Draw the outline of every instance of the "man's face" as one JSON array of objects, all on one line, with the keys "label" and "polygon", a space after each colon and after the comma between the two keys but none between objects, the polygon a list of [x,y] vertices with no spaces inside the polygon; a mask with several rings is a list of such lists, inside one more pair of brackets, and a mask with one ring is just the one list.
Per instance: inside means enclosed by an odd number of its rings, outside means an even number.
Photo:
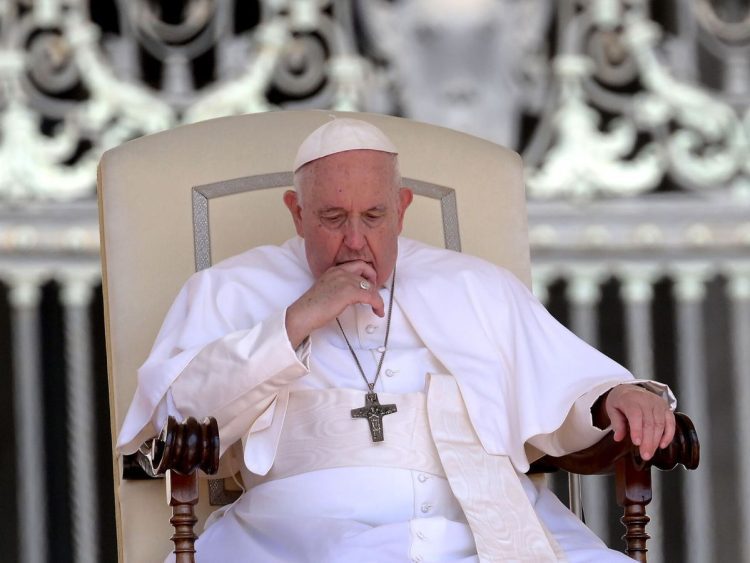
[{"label": "man's face", "polygon": [[404,213],[413,198],[411,191],[396,185],[395,156],[384,152],[371,150],[353,150],[334,154],[311,162],[301,172],[301,203],[295,191],[285,192],[284,200],[292,215],[298,235],[304,238],[308,264],[316,279],[331,267],[347,262],[359,260],[369,263],[376,270],[378,286],[384,284],[394,269],[397,253],[397,238],[402,229]]}]

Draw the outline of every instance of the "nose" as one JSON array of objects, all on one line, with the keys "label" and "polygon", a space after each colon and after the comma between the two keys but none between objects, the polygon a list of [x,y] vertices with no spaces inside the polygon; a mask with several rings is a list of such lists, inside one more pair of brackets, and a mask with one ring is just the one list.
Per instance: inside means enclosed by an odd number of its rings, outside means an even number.
[{"label": "nose", "polygon": [[344,244],[349,248],[353,250],[361,250],[365,245],[365,238],[363,228],[359,221],[355,219],[347,221],[344,232]]}]

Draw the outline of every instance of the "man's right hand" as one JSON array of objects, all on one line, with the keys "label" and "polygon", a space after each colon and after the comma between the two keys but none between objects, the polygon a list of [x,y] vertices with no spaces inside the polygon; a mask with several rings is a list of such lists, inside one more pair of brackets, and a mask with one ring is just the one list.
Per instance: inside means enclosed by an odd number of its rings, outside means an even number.
[{"label": "man's right hand", "polygon": [[[312,331],[323,326],[335,318],[349,305],[359,303],[371,305],[374,313],[381,317],[385,316],[384,302],[379,294],[376,280],[377,274],[373,267],[367,262],[356,260],[332,267],[322,274],[309,290],[287,308],[286,317],[286,327],[289,340],[293,348],[297,348]],[[365,290],[360,285],[363,280],[369,282],[370,288]]]}]

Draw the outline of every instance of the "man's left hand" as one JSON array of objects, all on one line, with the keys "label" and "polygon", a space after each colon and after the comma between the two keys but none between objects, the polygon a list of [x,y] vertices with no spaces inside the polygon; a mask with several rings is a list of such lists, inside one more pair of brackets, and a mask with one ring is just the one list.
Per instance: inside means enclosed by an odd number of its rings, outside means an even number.
[{"label": "man's left hand", "polygon": [[657,448],[664,448],[670,444],[675,432],[675,418],[666,401],[661,397],[639,386],[638,385],[619,385],[610,390],[605,401],[605,409],[614,431],[614,440],[619,442],[625,438],[629,427],[631,441],[638,446],[641,458],[645,460],[652,458]]}]

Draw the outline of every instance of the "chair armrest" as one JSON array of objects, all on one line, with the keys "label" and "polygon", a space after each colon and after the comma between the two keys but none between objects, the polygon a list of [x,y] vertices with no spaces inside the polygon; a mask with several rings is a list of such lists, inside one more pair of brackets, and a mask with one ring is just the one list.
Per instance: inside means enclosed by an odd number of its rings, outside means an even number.
[{"label": "chair armrest", "polygon": [[149,473],[155,476],[164,474],[169,470],[184,475],[192,474],[199,469],[209,475],[215,474],[219,467],[219,452],[220,448],[218,426],[215,418],[206,418],[200,424],[194,417],[189,417],[179,424],[174,417],[170,416],[158,436],[141,445],[140,452],[148,463]]},{"label": "chair armrest", "polygon": [[603,439],[589,448],[560,457],[544,456],[532,464],[530,472],[550,472],[560,469],[573,473],[584,475],[605,474],[614,473],[616,462],[627,455],[632,456],[635,466],[642,470],[653,466],[662,470],[670,470],[680,463],[687,469],[696,469],[700,458],[700,446],[696,430],[690,418],[683,413],[675,412],[676,428],[672,442],[665,449],[658,449],[651,460],[645,461],[640,458],[638,447],[633,444],[629,436],[620,442],[614,442],[614,432],[608,433]]},{"label": "chair armrest", "polygon": [[170,521],[176,531],[172,537],[175,547],[176,563],[194,563],[195,539],[194,526],[197,520],[193,509],[199,498],[198,487],[198,470],[210,475],[218,472],[220,447],[218,427],[215,418],[207,418],[199,423],[193,416],[180,423],[170,416],[158,436],[143,443],[137,453],[123,458],[123,479],[145,479],[165,476],[168,502],[174,512]]},{"label": "chair armrest", "polygon": [[646,532],[646,526],[649,521],[645,507],[652,499],[651,480],[651,466],[664,470],[670,470],[680,463],[687,469],[696,469],[700,459],[700,448],[697,433],[691,420],[686,414],[675,412],[676,425],[675,436],[670,444],[664,449],[658,449],[651,460],[645,461],[639,455],[638,447],[633,444],[629,436],[620,442],[614,442],[612,431],[596,444],[584,450],[560,457],[544,456],[532,464],[529,473],[550,472],[562,469],[572,473],[587,475],[615,473],[616,502],[625,509],[621,521],[625,527],[626,554],[639,562],[646,563],[646,543],[650,536]]}]

